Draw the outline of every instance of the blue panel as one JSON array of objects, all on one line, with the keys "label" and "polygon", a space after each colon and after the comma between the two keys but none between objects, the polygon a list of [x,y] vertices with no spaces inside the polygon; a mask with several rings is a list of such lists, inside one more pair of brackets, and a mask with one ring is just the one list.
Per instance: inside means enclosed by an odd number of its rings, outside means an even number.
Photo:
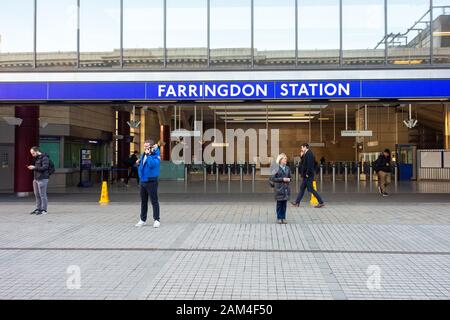
[{"label": "blue panel", "polygon": [[0,100],[47,100],[47,83],[0,83]]},{"label": "blue panel", "polygon": [[343,80],[323,81],[239,81],[147,82],[46,82],[0,83],[0,100],[95,100],[99,101],[110,100],[195,100],[216,99],[220,100],[235,99],[253,100],[258,99],[329,99],[350,98],[354,99],[363,98],[450,98],[450,79],[413,79],[411,80],[355,80],[347,81]]},{"label": "blue panel", "polygon": [[446,79],[432,79],[428,80],[364,80],[362,84],[362,96],[366,98],[428,98],[426,97],[435,98],[445,98],[450,97],[450,80]]},{"label": "blue panel", "polygon": [[401,181],[407,180],[411,180],[411,179],[413,175],[413,165],[411,164],[406,164],[400,163],[399,166],[399,180],[403,180]]},{"label": "blue panel", "polygon": [[141,82],[77,82],[69,83],[49,83],[49,100],[141,100],[145,99],[145,83]]}]

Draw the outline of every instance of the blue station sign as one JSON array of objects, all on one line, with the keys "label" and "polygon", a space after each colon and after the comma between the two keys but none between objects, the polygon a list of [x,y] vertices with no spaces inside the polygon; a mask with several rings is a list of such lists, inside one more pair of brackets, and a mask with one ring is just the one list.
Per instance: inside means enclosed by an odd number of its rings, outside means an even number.
[{"label": "blue station sign", "polygon": [[0,82],[0,101],[22,101],[43,100],[47,101],[76,100],[102,101],[109,100],[117,101],[124,100],[162,101],[167,100],[191,101],[196,100],[231,100],[235,99],[252,100],[262,100],[323,99],[414,98],[450,98],[450,79],[413,79],[409,80],[362,80],[302,81],[207,81],[163,82],[58,82]]}]

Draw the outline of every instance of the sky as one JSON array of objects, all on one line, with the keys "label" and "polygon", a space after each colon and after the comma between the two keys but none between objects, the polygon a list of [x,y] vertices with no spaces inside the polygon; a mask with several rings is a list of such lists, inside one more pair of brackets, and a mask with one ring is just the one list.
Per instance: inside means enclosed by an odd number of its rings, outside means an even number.
[{"label": "sky", "polygon": [[[38,52],[69,51],[76,51],[76,37],[77,15],[76,0],[38,0],[38,21],[37,46]],[[119,48],[120,15],[119,0],[81,0],[80,22],[81,26],[81,52],[108,51]],[[294,0],[255,0],[255,47],[259,50],[293,50],[295,46],[294,24],[295,20]],[[337,0],[299,0],[299,49],[339,49],[338,24],[339,20]],[[343,11],[344,49],[373,49],[384,35],[383,14],[383,0],[343,0],[344,6]],[[163,48],[163,35],[162,0],[124,0],[124,48]],[[250,47],[250,15],[249,0],[211,0],[211,48]],[[207,38],[206,25],[206,0],[168,0],[168,17],[167,44],[169,48],[180,47],[206,47]],[[33,0],[0,0],[0,52],[24,52],[33,50]],[[429,0],[388,0],[388,32],[403,32],[424,14],[428,8]],[[434,0],[435,5],[450,5],[450,0]]]}]

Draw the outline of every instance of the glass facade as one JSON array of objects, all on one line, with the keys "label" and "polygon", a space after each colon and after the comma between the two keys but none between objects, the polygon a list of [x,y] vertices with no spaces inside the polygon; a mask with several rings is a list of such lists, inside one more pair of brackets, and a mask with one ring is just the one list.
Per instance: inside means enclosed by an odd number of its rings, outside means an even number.
[{"label": "glass facade", "polygon": [[[77,0],[62,0],[58,1],[50,0],[39,0],[37,8],[37,37],[36,41],[37,49],[37,63],[38,67],[50,67],[71,68],[76,67],[77,59]],[[60,59],[58,63],[53,63],[56,59]]]},{"label": "glass facade", "polygon": [[108,68],[120,66],[120,47],[121,19],[120,0],[80,0],[80,67],[85,68],[93,67],[98,68]]},{"label": "glass facade", "polygon": [[251,27],[252,13],[250,0],[209,0],[210,12],[210,66],[217,67],[238,67],[247,68],[252,66],[251,39]]},{"label": "glass facade", "polygon": [[444,63],[450,63],[450,0],[433,0],[432,20],[433,22],[432,30],[433,54],[433,63],[439,64]]},{"label": "glass facade", "polygon": [[263,0],[254,0],[254,49],[255,54],[254,61],[255,65],[273,66],[288,65],[295,64],[296,32],[295,34],[295,0],[281,0],[277,1]]},{"label": "glass facade", "polygon": [[164,67],[164,0],[126,0],[123,10],[123,27],[124,67],[135,68],[145,68],[156,69]]},{"label": "glass facade", "polygon": [[384,0],[342,0],[343,5],[342,9],[343,17],[342,22],[343,34],[343,64],[363,64],[367,65],[380,64],[384,64],[384,42],[375,48],[376,44],[384,37]]},{"label": "glass facade", "polygon": [[0,2],[0,70],[34,70],[133,69],[157,70],[167,68],[175,70],[275,68],[368,67],[439,64],[450,64],[450,0],[208,0],[17,0]]},{"label": "glass facade", "polygon": [[300,65],[315,65],[319,64],[326,65],[338,65],[340,54],[340,21],[339,0],[325,0],[321,1],[309,0],[298,0],[298,61]]},{"label": "glass facade", "polygon": [[0,1],[0,69],[7,68],[30,68],[34,67],[34,16],[34,0],[19,0],[15,1]]},{"label": "glass facade", "polygon": [[387,41],[388,54],[387,58],[389,64],[425,64],[430,62],[430,7],[430,0],[389,0],[387,15]]},{"label": "glass facade", "polygon": [[180,68],[187,64],[194,68],[207,66],[207,0],[191,0],[187,1],[179,0],[166,0],[167,4],[167,21],[166,25],[167,39],[167,67]]}]

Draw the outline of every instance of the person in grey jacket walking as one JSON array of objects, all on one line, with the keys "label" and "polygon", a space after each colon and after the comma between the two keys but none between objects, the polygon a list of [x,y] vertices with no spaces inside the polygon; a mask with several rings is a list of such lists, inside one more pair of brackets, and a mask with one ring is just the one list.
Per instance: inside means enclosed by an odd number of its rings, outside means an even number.
[{"label": "person in grey jacket walking", "polygon": [[287,203],[290,197],[291,190],[290,189],[290,183],[292,176],[290,168],[287,165],[287,156],[283,153],[277,156],[277,169],[275,169],[273,174],[270,178],[270,181],[273,186],[275,195],[276,202],[277,222],[279,224],[286,224],[286,217]]},{"label": "person in grey jacket walking", "polygon": [[34,178],[33,183],[33,188],[36,200],[36,209],[30,213],[38,215],[43,214],[47,214],[48,199],[47,194],[47,189],[49,180],[50,172],[50,162],[49,158],[47,154],[40,151],[39,147],[34,146],[29,150],[34,159],[34,164],[27,166],[28,169],[33,171]]}]

